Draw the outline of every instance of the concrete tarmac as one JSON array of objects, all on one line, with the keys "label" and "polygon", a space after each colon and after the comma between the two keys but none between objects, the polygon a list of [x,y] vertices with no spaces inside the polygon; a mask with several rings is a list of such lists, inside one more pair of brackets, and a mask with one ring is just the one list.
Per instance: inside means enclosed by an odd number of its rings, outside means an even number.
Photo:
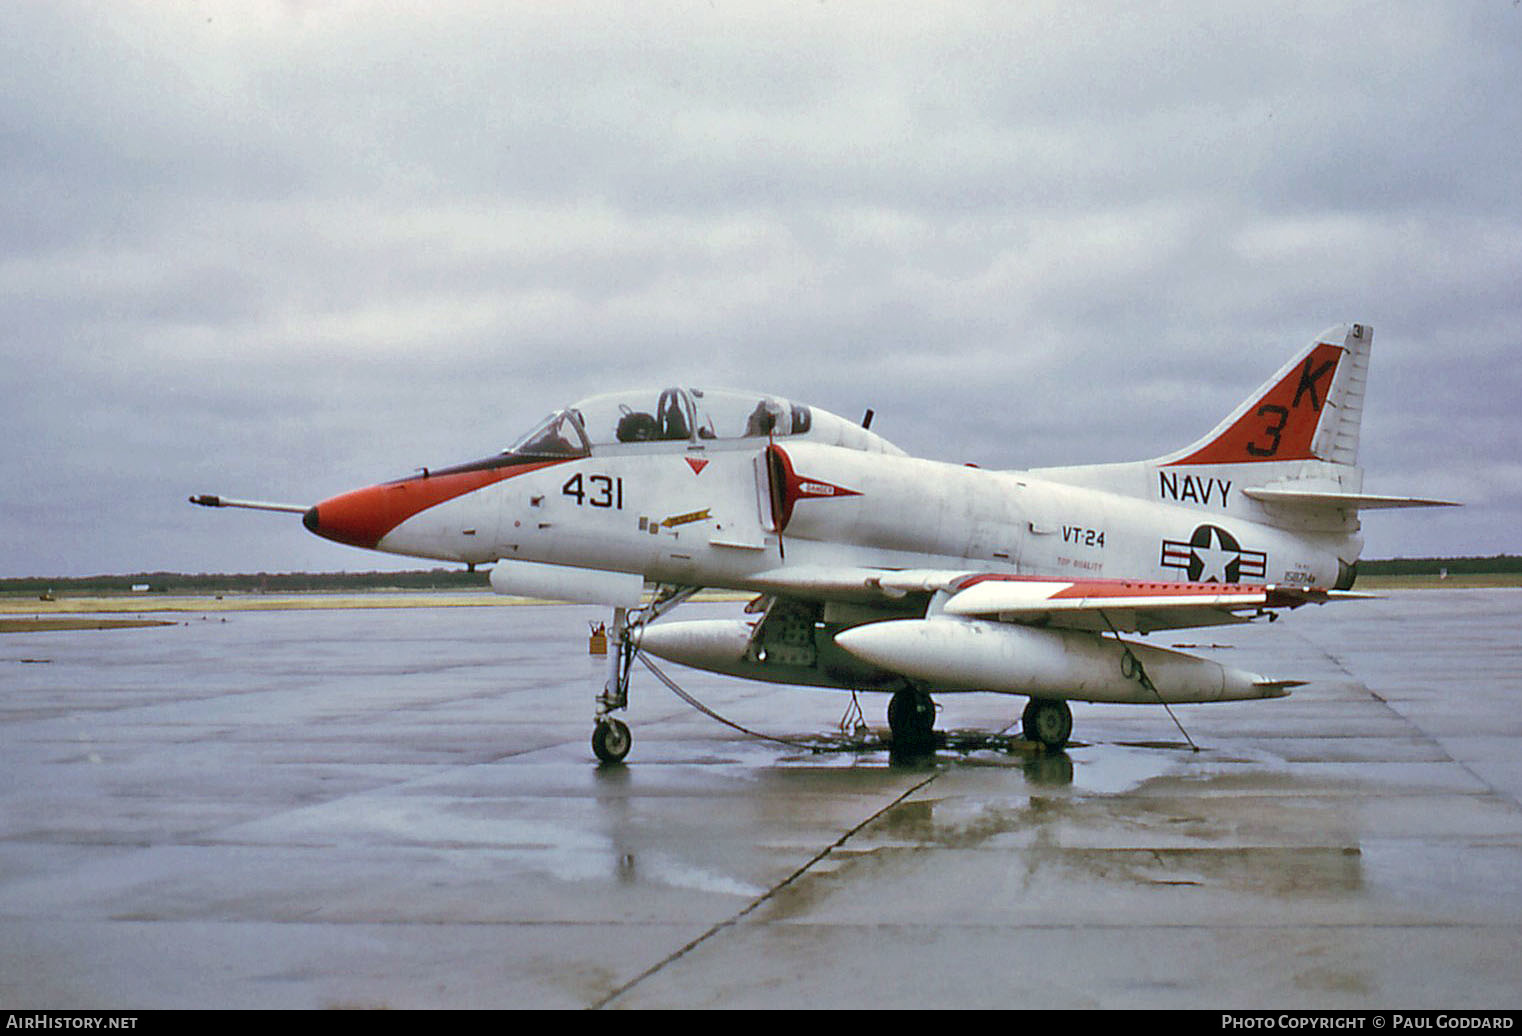
[{"label": "concrete tarmac", "polygon": [[[586,656],[586,607],[463,608],[186,615],[177,626],[0,636],[0,1009],[603,1007],[1519,1009],[1522,994],[1522,590],[1396,592],[1387,599],[1300,610],[1276,623],[1153,635],[1149,643],[1189,643],[1237,667],[1311,681],[1285,700],[1175,708],[1200,750],[1192,752],[1162,708],[1076,705],[1074,746],[1054,759],[976,747],[897,765],[881,750],[821,752],[746,737],[692,710],[641,670],[634,679],[629,765],[598,769],[587,745],[603,663]],[[745,727],[789,737],[834,731],[850,695],[751,684],[668,667],[690,692]],[[1017,718],[1023,698],[943,696],[940,728],[997,731]],[[736,605],[689,605],[677,617],[734,614]],[[863,694],[868,723],[882,727],[885,698]]]}]

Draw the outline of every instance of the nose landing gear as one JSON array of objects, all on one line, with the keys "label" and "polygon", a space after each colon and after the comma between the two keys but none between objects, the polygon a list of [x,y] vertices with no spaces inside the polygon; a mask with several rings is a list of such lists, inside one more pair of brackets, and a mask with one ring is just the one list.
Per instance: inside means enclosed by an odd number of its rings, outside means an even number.
[{"label": "nose landing gear", "polygon": [[700,588],[661,586],[649,603],[638,609],[615,608],[611,626],[607,629],[608,649],[608,675],[602,690],[596,699],[595,725],[591,740],[592,750],[602,765],[621,764],[632,747],[632,733],[626,724],[611,714],[627,708],[629,681],[633,662],[639,650],[640,633],[645,625],[668,612],[691,597]]},{"label": "nose landing gear", "polygon": [[591,740],[592,749],[602,764],[616,764],[622,762],[632,746],[632,735],[627,725],[618,719],[605,716],[597,722]]}]

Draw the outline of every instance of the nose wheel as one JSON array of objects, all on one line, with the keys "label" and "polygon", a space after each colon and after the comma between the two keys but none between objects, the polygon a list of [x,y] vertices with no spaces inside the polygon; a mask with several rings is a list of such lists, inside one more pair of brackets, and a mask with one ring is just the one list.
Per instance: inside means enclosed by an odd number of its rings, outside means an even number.
[{"label": "nose wheel", "polygon": [[595,755],[602,764],[617,764],[623,761],[632,746],[632,735],[627,725],[618,719],[611,717],[605,717],[595,726],[591,741],[591,745]]}]

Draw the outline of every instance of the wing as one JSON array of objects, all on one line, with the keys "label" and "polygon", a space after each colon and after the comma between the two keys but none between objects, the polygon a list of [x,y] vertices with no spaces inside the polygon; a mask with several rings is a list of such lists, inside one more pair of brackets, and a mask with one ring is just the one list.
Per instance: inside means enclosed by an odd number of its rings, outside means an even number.
[{"label": "wing", "polygon": [[1271,584],[1240,584],[1149,582],[1101,579],[1068,581],[1037,577],[977,575],[960,580],[948,588],[952,594],[943,607],[944,613],[1030,625],[1097,632],[1118,631],[1136,632],[1242,623],[1281,609],[1292,609],[1308,603],[1365,598],[1371,595],[1314,588],[1287,587]]},{"label": "wing", "polygon": [[1109,579],[1064,580],[1045,577],[924,569],[896,570],[846,567],[783,568],[746,580],[749,588],[798,599],[845,600],[867,603],[898,601],[910,595],[945,593],[942,605],[930,611],[1035,626],[1098,632],[1136,632],[1244,623],[1279,610],[1334,601],[1369,598],[1368,594],[1267,584],[1237,584],[1162,582]]}]

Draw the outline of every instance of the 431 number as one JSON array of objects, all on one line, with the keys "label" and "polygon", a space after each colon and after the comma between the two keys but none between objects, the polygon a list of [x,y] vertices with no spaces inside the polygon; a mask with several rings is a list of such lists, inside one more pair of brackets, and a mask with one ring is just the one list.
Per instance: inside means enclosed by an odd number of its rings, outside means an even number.
[{"label": "431 number", "polygon": [[623,510],[623,478],[597,474],[585,475],[577,473],[563,484],[562,495],[573,498],[578,505],[589,505],[593,507]]}]

